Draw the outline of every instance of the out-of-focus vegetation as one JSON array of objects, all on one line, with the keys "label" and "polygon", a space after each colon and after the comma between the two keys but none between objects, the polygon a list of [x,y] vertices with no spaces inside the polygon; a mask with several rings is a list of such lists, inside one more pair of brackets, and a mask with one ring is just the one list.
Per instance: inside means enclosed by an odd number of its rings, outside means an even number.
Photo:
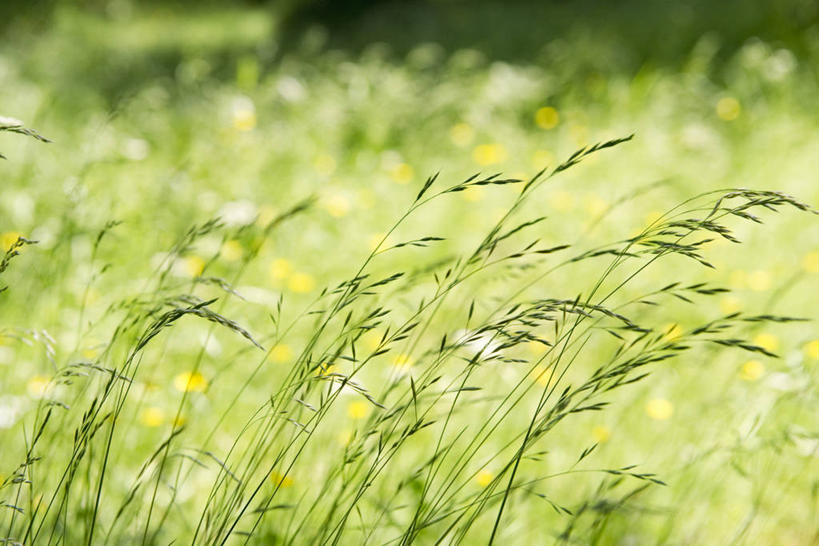
[{"label": "out-of-focus vegetation", "polygon": [[[627,239],[671,217],[663,214],[691,196],[726,188],[771,189],[819,203],[816,162],[819,139],[819,6],[807,0],[743,2],[458,2],[153,2],[5,2],[0,6],[0,115],[18,118],[53,141],[49,144],[1,132],[0,232],[4,251],[24,237],[1,276],[0,311],[0,493],[10,530],[58,497],[42,533],[68,541],[94,538],[88,526],[99,510],[97,537],[158,543],[193,536],[214,479],[246,483],[270,467],[262,494],[276,507],[253,534],[260,543],[329,539],[337,530],[310,528],[321,516],[308,512],[313,499],[352,506],[334,486],[360,483],[362,470],[345,462],[367,460],[389,412],[346,387],[298,460],[259,452],[238,431],[272,396],[275,410],[294,370],[324,356],[312,375],[350,374],[349,347],[336,356],[309,343],[318,328],[308,310],[324,288],[351,277],[374,249],[424,237],[445,237],[426,248],[400,247],[372,261],[373,278],[399,271],[421,280],[377,297],[394,315],[357,341],[359,351],[377,352],[392,317],[406,318],[435,285],[422,270],[450,257],[468,255],[516,200],[519,184],[474,186],[431,202],[385,238],[390,226],[410,207],[428,176],[440,171],[435,189],[454,185],[478,171],[524,180],[564,162],[577,148],[635,133],[634,140],[594,155],[548,180],[516,210],[520,220],[547,217],[527,232],[548,247],[571,243],[574,254]],[[523,464],[522,477],[557,476],[511,496],[497,538],[523,544],[564,536],[584,543],[811,544],[817,541],[819,425],[816,414],[819,335],[814,322],[781,323],[742,322],[736,335],[765,351],[748,353],[703,344],[655,366],[650,377],[606,395],[604,411],[581,412],[551,431]],[[675,254],[646,269],[619,292],[619,304],[676,282],[730,288],[689,304],[671,296],[628,317],[649,323],[662,342],[674,342],[710,319],[739,312],[816,318],[819,228],[812,214],[759,215],[766,225],[727,220],[742,246],[717,237],[700,249],[714,270]],[[355,378],[379,404],[423,377],[442,333],[469,338],[464,318],[473,298],[482,321],[500,298],[586,298],[612,256],[582,262],[528,284],[557,260],[547,255],[520,268],[492,269],[445,305],[412,344],[394,346]],[[70,491],[58,481],[68,460],[47,455],[75,451],[88,405],[138,346],[140,330],[169,307],[188,311],[143,352],[122,413],[103,493],[113,504],[95,504],[101,445],[93,442]],[[387,475],[351,514],[343,541],[383,543],[408,528],[406,508],[440,482],[417,471],[443,447],[432,424],[428,436],[402,449]],[[489,417],[497,396],[510,390],[545,353],[542,345],[520,341],[506,356],[519,361],[483,364],[458,412],[434,406],[430,420],[451,416],[454,430],[470,437]],[[487,511],[464,540],[487,541],[508,477],[506,445],[517,446],[519,428],[508,426],[485,443],[503,456],[471,459],[457,483],[464,498],[486,498]],[[613,351],[604,334],[590,338],[562,384],[581,385]],[[595,472],[633,465],[667,483],[643,488],[645,480]],[[404,537],[431,544],[446,528],[431,526]],[[115,511],[133,490],[128,522],[116,527]],[[313,206],[280,223],[273,221],[312,195]],[[214,507],[213,518],[234,514],[225,492]],[[50,406],[53,412],[36,452],[29,450]],[[239,327],[270,351],[259,358]],[[195,306],[217,297],[216,318]],[[525,401],[513,417],[528,418],[536,404]],[[464,342],[464,350],[489,346],[483,337]],[[595,442],[599,446],[574,468],[578,455]],[[224,532],[199,521],[213,541]],[[549,388],[536,372],[526,384]],[[442,474],[458,467],[448,459],[438,467]],[[170,449],[156,451],[175,429]],[[399,475],[402,495],[390,498]]]}]

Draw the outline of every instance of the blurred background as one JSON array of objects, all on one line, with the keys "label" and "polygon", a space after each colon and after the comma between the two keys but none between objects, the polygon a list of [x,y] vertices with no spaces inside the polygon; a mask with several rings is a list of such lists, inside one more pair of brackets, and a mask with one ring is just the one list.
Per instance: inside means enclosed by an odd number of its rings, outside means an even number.
[{"label": "blurred background", "polygon": [[[634,133],[635,139],[551,180],[530,209],[550,217],[544,240],[592,246],[630,236],[681,201],[707,191],[738,186],[783,191],[814,205],[819,204],[819,3],[814,0],[400,0],[160,1],[102,0],[6,0],[0,4],[0,115],[18,118],[53,141],[52,145],[3,133],[0,150],[9,159],[0,164],[0,229],[5,247],[20,234],[39,241],[3,279],[14,288],[4,295],[3,325],[48,332],[58,346],[94,355],[105,333],[76,326],[100,318],[110,303],[136,291],[187,227],[218,215],[230,226],[266,221],[309,195],[318,199],[307,220],[285,225],[261,251],[259,265],[243,279],[248,323],[262,325],[280,293],[301,302],[363,260],[433,172],[452,184],[478,171],[525,178],[566,158],[579,147]],[[600,441],[603,460],[662,469],[669,483],[611,524],[600,544],[642,544],[648,536],[663,544],[819,544],[819,422],[816,415],[819,345],[815,322],[751,332],[758,343],[783,356],[762,362],[731,354],[685,361],[663,369],[621,397],[617,409],[565,431],[566,438]],[[765,218],[765,226],[736,225],[742,245],[719,245],[708,255],[717,269],[686,274],[672,268],[647,272],[646,283],[707,280],[734,290],[713,302],[715,312],[762,311],[818,318],[819,226],[812,215],[789,213]],[[459,193],[409,226],[449,237],[437,252],[448,253],[474,242],[513,199],[513,193],[489,188]],[[36,349],[0,345],[0,384],[5,392],[33,396],[52,365]],[[207,266],[225,277],[247,251],[247,240],[206,240],[174,269],[181,279],[201,274],[209,252],[220,249],[224,261]],[[98,256],[93,245],[97,232],[110,220],[122,221]],[[28,401],[8,398],[15,409],[6,430],[21,418]],[[94,264],[112,264],[104,276]]]}]

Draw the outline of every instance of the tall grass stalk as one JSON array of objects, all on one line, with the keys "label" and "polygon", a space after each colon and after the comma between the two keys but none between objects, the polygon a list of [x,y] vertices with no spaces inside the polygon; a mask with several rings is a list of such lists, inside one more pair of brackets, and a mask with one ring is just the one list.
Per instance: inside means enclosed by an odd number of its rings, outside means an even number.
[{"label": "tall grass stalk", "polygon": [[[605,411],[616,390],[642,381],[656,368],[700,345],[776,356],[746,339],[748,325],[801,319],[769,314],[729,313],[674,332],[647,311],[675,300],[697,305],[728,290],[701,282],[672,281],[639,293],[626,290],[650,268],[675,258],[679,267],[711,267],[705,249],[714,238],[739,243],[730,226],[733,221],[762,222],[759,213],[789,207],[810,212],[809,206],[779,192],[732,189],[709,192],[681,203],[635,235],[595,248],[575,248],[574,243],[549,240],[546,217],[529,217],[525,204],[552,178],[602,150],[623,144],[629,137],[582,148],[564,162],[527,180],[477,175],[447,187],[433,175],[420,188],[414,201],[349,278],[325,288],[300,311],[280,296],[266,326],[250,327],[228,313],[242,297],[237,286],[274,230],[310,210],[311,200],[297,204],[262,227],[227,228],[216,219],[189,229],[170,250],[142,291],[111,304],[100,322],[112,325],[103,351],[92,359],[76,359],[76,349],[59,361],[49,389],[22,435],[25,457],[1,485],[3,542],[11,544],[192,544],[450,544],[493,543],[513,537],[512,508],[540,503],[553,509],[559,522],[547,525],[559,540],[573,541],[582,514],[593,509],[594,499],[552,498],[549,483],[595,473],[605,477],[595,495],[601,496],[634,483],[620,498],[623,505],[649,487],[664,485],[661,476],[631,464],[612,468],[594,466],[594,442],[577,452],[573,463],[557,470],[541,464],[546,452],[564,449],[550,442],[551,433],[581,414]],[[514,201],[472,249],[441,258],[440,251],[424,262],[424,248],[446,243],[440,233],[421,233],[401,243],[391,243],[428,204],[483,185],[517,193]],[[206,342],[177,367],[190,371],[172,421],[158,438],[142,437],[134,418],[144,389],[143,368],[166,359],[181,322],[206,321]],[[208,267],[221,259],[217,250],[194,279],[182,284],[170,273],[204,236],[252,241],[230,280],[207,275]],[[223,360],[223,370],[249,370],[236,382],[212,381],[205,399],[220,400],[220,413],[209,415],[192,383],[202,370],[207,339],[228,331],[244,344]],[[284,369],[271,364],[272,351],[286,342],[300,348]],[[570,292],[551,279],[564,279],[580,270],[581,292]],[[28,240],[20,238],[4,255],[0,268],[2,274]],[[188,432],[199,410],[209,425]],[[117,224],[110,223],[98,233],[95,249]],[[141,459],[136,467],[128,461],[136,453]],[[217,289],[221,297],[200,297]],[[340,442],[341,427],[351,428]]]}]

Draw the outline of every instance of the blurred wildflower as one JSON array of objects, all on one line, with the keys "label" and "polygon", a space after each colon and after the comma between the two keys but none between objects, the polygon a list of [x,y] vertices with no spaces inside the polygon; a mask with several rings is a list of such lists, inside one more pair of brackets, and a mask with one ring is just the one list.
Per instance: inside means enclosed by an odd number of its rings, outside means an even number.
[{"label": "blurred wildflower", "polygon": [[592,428],[592,436],[597,443],[604,443],[608,441],[611,436],[611,432],[609,428],[605,426],[601,425],[597,425]]},{"label": "blurred wildflower", "polygon": [[365,347],[370,351],[375,351],[379,347],[382,336],[382,332],[376,329],[371,329],[362,335],[361,339]]},{"label": "blurred wildflower", "polygon": [[37,398],[41,398],[49,394],[53,387],[49,377],[41,375],[34,375],[27,383],[27,390],[30,396]]},{"label": "blurred wildflower", "polygon": [[772,276],[768,271],[762,270],[757,270],[750,273],[747,277],[747,284],[750,289],[754,291],[764,291],[769,289],[772,284]]},{"label": "blurred wildflower", "polygon": [[780,344],[779,338],[774,335],[767,333],[760,333],[753,338],[753,343],[771,352],[775,352],[779,348]]},{"label": "blurred wildflower", "polygon": [[286,362],[290,361],[293,355],[292,349],[289,345],[283,344],[277,344],[271,348],[270,353],[270,357],[273,362],[280,363]]},{"label": "blurred wildflower", "polygon": [[666,399],[656,398],[648,401],[645,407],[645,412],[651,419],[658,420],[667,420],[673,415],[674,409],[672,403]]},{"label": "blurred wildflower", "polygon": [[677,324],[667,324],[663,329],[663,335],[662,340],[665,342],[672,342],[680,338],[683,333],[683,329]]},{"label": "blurred wildflower", "polygon": [[324,207],[330,215],[337,218],[345,216],[349,211],[351,207],[350,202],[347,197],[340,193],[335,193],[325,198],[324,203]]},{"label": "blurred wildflower", "polygon": [[363,401],[355,401],[350,403],[347,408],[349,417],[356,420],[364,419],[369,415],[371,411],[371,407],[367,402]]},{"label": "blurred wildflower", "polygon": [[228,226],[236,226],[247,225],[253,222],[257,216],[258,212],[257,206],[253,202],[246,200],[238,200],[226,203],[221,207],[218,214],[221,220]]},{"label": "blurred wildflower", "polygon": [[538,126],[543,129],[551,129],[559,125],[560,117],[556,109],[550,106],[546,106],[537,110],[535,114],[535,121]]},{"label": "blurred wildflower", "polygon": [[[374,252],[380,243],[381,245],[380,250],[382,251],[389,248],[395,244],[393,239],[390,235],[384,240],[386,233],[375,233],[370,237],[369,242],[369,249]],[[385,242],[381,243],[382,240]]]},{"label": "blurred wildflower", "polygon": [[184,372],[175,376],[173,383],[175,389],[181,392],[204,392],[209,384],[202,374],[197,372]]},{"label": "blurred wildflower", "polygon": [[232,240],[227,240],[222,244],[220,252],[223,258],[228,261],[237,261],[243,256],[244,252],[243,248],[240,242],[234,239]]},{"label": "blurred wildflower", "polygon": [[808,342],[804,347],[804,352],[807,357],[815,360],[819,360],[819,339]]},{"label": "blurred wildflower", "polygon": [[539,364],[532,370],[531,375],[534,381],[539,385],[545,387],[549,385],[551,377],[551,373],[549,368],[543,365]]},{"label": "blurred wildflower", "polygon": [[409,372],[414,364],[414,360],[411,355],[406,354],[402,354],[404,353],[395,355],[392,361],[392,365],[396,370],[399,373],[403,374]]},{"label": "blurred wildflower", "polygon": [[763,364],[757,360],[749,360],[740,368],[740,378],[746,381],[757,381],[764,373],[765,369]]},{"label": "blurred wildflower", "polygon": [[742,307],[742,302],[738,298],[731,296],[726,296],[720,300],[719,306],[722,313],[727,314],[731,314],[740,311]]},{"label": "blurred wildflower", "polygon": [[278,472],[272,471],[270,474],[270,480],[276,485],[282,488],[287,488],[293,485],[293,479],[288,476],[279,474]]},{"label": "blurred wildflower", "polygon": [[473,186],[465,189],[464,191],[460,192],[463,199],[469,202],[477,202],[482,200],[484,196],[484,188],[477,186]]},{"label": "blurred wildflower", "polygon": [[534,341],[528,341],[527,346],[528,350],[533,354],[537,355],[541,355],[546,352],[548,347],[542,343]]},{"label": "blurred wildflower", "polygon": [[274,260],[271,265],[270,269],[270,273],[273,279],[279,280],[287,278],[291,274],[292,270],[292,265],[288,260],[281,258]]},{"label": "blurred wildflower", "polygon": [[0,234],[0,244],[3,248],[0,248],[0,254],[8,250],[22,235],[21,233],[13,231],[8,232]]},{"label": "blurred wildflower", "polygon": [[474,130],[468,123],[456,123],[450,130],[450,139],[455,145],[462,148],[468,146],[472,141],[474,137]]},{"label": "blurred wildflower", "polygon": [[405,184],[411,181],[414,176],[414,169],[408,164],[403,162],[394,166],[390,171],[390,175],[393,181],[400,184]]},{"label": "blurred wildflower", "polygon": [[802,266],[805,271],[811,273],[819,273],[819,251],[813,251],[806,253],[802,261]]},{"label": "blurred wildflower", "polygon": [[474,481],[481,487],[485,487],[489,485],[493,480],[495,476],[492,472],[486,469],[481,469],[475,476]]},{"label": "blurred wildflower", "polygon": [[741,111],[741,107],[739,102],[736,98],[730,97],[723,97],[717,103],[716,108],[716,112],[719,118],[725,121],[732,121],[738,118]]},{"label": "blurred wildflower", "polygon": [[256,111],[255,106],[249,98],[245,97],[240,97],[235,99],[232,105],[232,122],[235,129],[242,132],[250,131],[256,127]]},{"label": "blurred wildflower", "polygon": [[507,159],[508,155],[504,146],[498,143],[493,143],[489,144],[485,144],[475,147],[472,154],[473,158],[479,165],[486,166],[502,162]]},{"label": "blurred wildflower", "polygon": [[312,291],[315,285],[315,282],[312,276],[306,273],[300,273],[296,272],[288,279],[288,289],[297,293],[306,293]]},{"label": "blurred wildflower", "polygon": [[144,409],[140,412],[138,420],[143,426],[150,427],[158,427],[163,424],[165,417],[164,412],[161,408],[155,407],[149,407]]},{"label": "blurred wildflower", "polygon": [[88,344],[83,348],[81,352],[82,356],[86,359],[91,360],[95,359],[99,354],[99,350],[101,346],[96,340],[89,340]]},{"label": "blurred wildflower", "polygon": [[190,277],[196,277],[200,276],[204,269],[205,265],[204,259],[198,256],[192,255],[194,256],[189,256],[183,259],[182,264],[182,270],[184,274]]}]

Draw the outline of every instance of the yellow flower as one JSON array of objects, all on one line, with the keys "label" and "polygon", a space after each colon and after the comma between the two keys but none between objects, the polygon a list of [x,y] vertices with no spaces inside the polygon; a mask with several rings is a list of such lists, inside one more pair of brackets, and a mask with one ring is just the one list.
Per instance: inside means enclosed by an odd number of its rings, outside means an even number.
[{"label": "yellow flower", "polygon": [[775,336],[771,334],[767,333],[761,333],[753,338],[753,343],[771,352],[776,351],[779,347],[780,343],[779,339]]},{"label": "yellow flower", "polygon": [[234,106],[233,113],[233,125],[236,130],[243,132],[250,131],[256,127],[256,114],[255,107],[249,99],[239,102]]},{"label": "yellow flower", "polygon": [[414,363],[414,360],[411,355],[405,354],[398,354],[393,358],[392,365],[399,373],[407,373],[412,367]]},{"label": "yellow flower", "polygon": [[297,293],[306,293],[312,291],[315,285],[315,281],[311,275],[304,273],[294,273],[290,278],[288,282],[288,289]]},{"label": "yellow flower", "polygon": [[819,251],[811,251],[806,254],[803,259],[802,262],[803,269],[807,272],[812,273],[819,273]]},{"label": "yellow flower", "polygon": [[18,232],[11,231],[0,234],[0,254],[4,254],[18,239],[22,234]]},{"label": "yellow flower", "polygon": [[377,329],[371,329],[362,335],[361,339],[364,344],[365,348],[370,351],[375,351],[379,347],[380,343],[383,333]]},{"label": "yellow flower", "polygon": [[293,352],[289,345],[283,344],[277,344],[271,348],[270,352],[270,356],[272,361],[278,363],[288,362],[292,358]]},{"label": "yellow flower", "polygon": [[471,143],[474,137],[474,130],[468,123],[459,123],[450,128],[450,137],[452,142],[459,147],[466,147]]},{"label": "yellow flower", "polygon": [[663,329],[664,334],[663,335],[662,340],[666,342],[671,342],[679,339],[683,332],[682,328],[677,324],[667,324]]},{"label": "yellow flower", "polygon": [[204,392],[209,384],[202,374],[197,372],[185,372],[176,375],[173,381],[174,387],[181,392]]},{"label": "yellow flower", "polygon": [[804,351],[807,357],[815,360],[819,360],[819,339],[808,342],[804,347]]},{"label": "yellow flower", "polygon": [[460,191],[462,198],[469,202],[477,202],[483,199],[484,194],[483,188],[478,186],[473,186],[468,188],[461,192]]},{"label": "yellow flower", "polygon": [[183,270],[185,274],[191,277],[196,277],[201,275],[204,269],[205,265],[205,260],[198,256],[188,256],[183,261]]},{"label": "yellow flower", "polygon": [[556,109],[550,106],[545,106],[537,110],[535,114],[535,121],[538,126],[543,129],[551,129],[559,125],[560,117]]},{"label": "yellow flower", "polygon": [[673,415],[674,409],[672,403],[666,399],[656,398],[648,401],[645,407],[645,411],[650,418],[656,420],[667,420]]},{"label": "yellow flower", "polygon": [[330,215],[337,218],[345,216],[349,211],[351,207],[349,200],[343,194],[335,194],[326,198],[324,202],[324,207]]},{"label": "yellow flower", "polygon": [[399,163],[390,169],[390,175],[393,181],[400,184],[405,184],[411,181],[414,176],[414,169],[408,163]]},{"label": "yellow flower", "polygon": [[35,398],[41,398],[49,394],[53,387],[49,377],[41,375],[35,375],[27,382],[27,390],[30,395]]},{"label": "yellow flower", "polygon": [[240,259],[243,255],[244,251],[242,246],[240,242],[234,239],[235,240],[229,240],[224,242],[221,248],[221,254],[224,259],[228,261],[236,261]]},{"label": "yellow flower", "polygon": [[741,111],[741,107],[739,101],[732,97],[724,97],[717,102],[716,108],[716,112],[719,118],[725,121],[732,121],[738,118]]},{"label": "yellow flower", "polygon": [[725,296],[720,302],[720,310],[725,314],[729,314],[737,312],[741,310],[742,306],[742,302],[737,298],[730,296]]},{"label": "yellow flower", "polygon": [[158,427],[162,425],[164,421],[164,412],[161,408],[155,407],[149,407],[141,410],[139,417],[139,422],[146,427]]},{"label": "yellow flower", "polygon": [[591,432],[593,437],[596,442],[601,444],[606,442],[610,439],[611,433],[610,429],[608,427],[601,425],[597,425],[593,427]]},{"label": "yellow flower", "polygon": [[314,167],[320,174],[328,176],[334,173],[336,169],[337,165],[336,161],[331,155],[324,153],[326,154],[321,154],[315,158],[314,163]]},{"label": "yellow flower", "polygon": [[743,365],[740,370],[740,378],[746,381],[757,381],[764,373],[765,369],[763,364],[756,360],[750,360]]},{"label": "yellow flower", "polygon": [[293,479],[288,476],[279,474],[273,470],[270,475],[270,480],[276,485],[282,488],[287,488],[293,485]]},{"label": "yellow flower", "polygon": [[394,245],[394,241],[392,237],[387,237],[382,244],[381,242],[387,234],[383,233],[375,233],[370,237],[369,242],[369,247],[371,251],[375,251],[379,244],[381,244],[380,250],[384,251],[382,250],[389,248]]},{"label": "yellow flower", "polygon": [[486,166],[502,162],[506,159],[508,155],[503,145],[498,143],[494,143],[490,144],[485,144],[477,146],[473,151],[473,158],[479,165]]},{"label": "yellow flower", "polygon": [[543,386],[548,386],[550,382],[551,374],[550,369],[538,363],[535,367],[531,373],[533,379],[538,385]]},{"label": "yellow flower", "polygon": [[494,478],[494,474],[490,471],[486,469],[481,469],[475,476],[474,481],[481,487],[486,487],[492,482]]},{"label": "yellow flower", "polygon": [[339,370],[338,366],[331,364],[330,365],[322,364],[315,372],[317,376],[322,377],[326,376],[330,374],[337,373]]},{"label": "yellow flower", "polygon": [[274,260],[271,265],[270,270],[271,275],[274,279],[279,280],[287,278],[291,274],[292,270],[292,265],[288,260],[281,258]]},{"label": "yellow flower", "polygon": [[370,414],[371,410],[370,406],[367,402],[361,401],[356,401],[349,404],[347,409],[349,417],[353,419],[358,420],[366,418]]},{"label": "yellow flower", "polygon": [[764,270],[758,270],[748,274],[747,281],[748,286],[751,290],[758,291],[763,291],[767,290],[771,287],[772,281],[771,274]]},{"label": "yellow flower", "polygon": [[527,347],[530,352],[535,355],[541,355],[547,351],[548,347],[542,343],[534,341],[530,341],[527,343]]}]

